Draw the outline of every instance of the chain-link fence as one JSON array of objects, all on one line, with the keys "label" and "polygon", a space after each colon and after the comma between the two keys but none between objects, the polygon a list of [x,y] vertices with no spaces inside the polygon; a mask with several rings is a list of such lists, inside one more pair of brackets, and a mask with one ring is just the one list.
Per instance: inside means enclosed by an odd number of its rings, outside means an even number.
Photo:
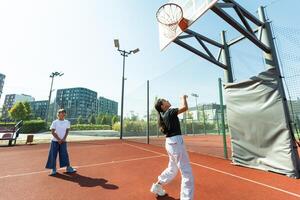
[{"label": "chain-link fence", "polygon": [[300,63],[300,58],[299,54],[300,50],[300,28],[294,27],[278,26],[274,23],[273,30],[275,35],[278,53],[284,82],[288,100],[289,100],[288,104],[292,121],[294,126],[295,132],[297,134],[296,138],[300,139],[299,131],[300,123]]},{"label": "chain-link fence", "polygon": [[[185,142],[188,150],[193,151],[207,155],[211,155],[219,157],[224,157],[224,152],[221,117],[221,107],[219,103],[212,100],[219,99],[218,77],[221,73],[213,73],[219,70],[222,74],[222,71],[216,68],[207,69],[207,75],[216,81],[208,83],[207,78],[201,78],[205,69],[201,69],[201,64],[203,61],[196,57],[190,57],[179,64],[175,66],[165,73],[149,81],[149,86],[146,82],[135,89],[129,92],[125,95],[124,112],[123,138],[127,140],[164,146],[165,136],[159,131],[157,119],[158,119],[158,113],[154,108],[155,101],[159,98],[163,98],[169,100],[173,107],[181,107],[180,97],[185,94],[189,96],[188,99],[189,110],[183,114],[179,115],[181,130],[185,138]],[[146,94],[149,90],[149,96]],[[182,79],[178,80],[179,76]],[[149,106],[149,111],[146,110]]]}]

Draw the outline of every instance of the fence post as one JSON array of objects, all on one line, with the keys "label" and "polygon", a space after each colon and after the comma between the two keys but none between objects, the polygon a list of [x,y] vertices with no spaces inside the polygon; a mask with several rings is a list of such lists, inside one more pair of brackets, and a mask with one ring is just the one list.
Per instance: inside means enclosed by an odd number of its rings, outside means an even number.
[{"label": "fence post", "polygon": [[149,100],[149,80],[147,80],[147,144],[149,144],[150,128],[150,115]]},{"label": "fence post", "polygon": [[219,87],[219,91],[220,103],[221,119],[221,124],[223,139],[224,156],[225,159],[228,159],[227,146],[226,134],[225,125],[224,108],[223,103],[223,99],[222,86],[222,82],[221,78],[218,79]]}]

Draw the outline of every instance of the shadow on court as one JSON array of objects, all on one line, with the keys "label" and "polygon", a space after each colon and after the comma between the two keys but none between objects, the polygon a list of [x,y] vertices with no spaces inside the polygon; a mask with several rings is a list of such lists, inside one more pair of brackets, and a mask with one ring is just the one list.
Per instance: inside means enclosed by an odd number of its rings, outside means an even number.
[{"label": "shadow on court", "polygon": [[117,185],[106,183],[109,182],[105,179],[101,178],[93,178],[84,176],[77,173],[69,174],[66,173],[62,174],[58,173],[54,176],[52,177],[57,178],[72,182],[77,183],[82,187],[95,187],[100,186],[105,189],[111,190],[115,190],[119,188]]},{"label": "shadow on court", "polygon": [[168,196],[168,194],[164,195],[166,196],[160,197],[156,197],[157,200],[179,200],[181,199],[176,199],[172,197]]}]

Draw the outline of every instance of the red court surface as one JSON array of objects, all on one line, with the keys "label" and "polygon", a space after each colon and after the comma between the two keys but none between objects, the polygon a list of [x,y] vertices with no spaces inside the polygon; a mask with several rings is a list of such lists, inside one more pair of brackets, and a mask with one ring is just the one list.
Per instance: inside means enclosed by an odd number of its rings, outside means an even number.
[{"label": "red court surface", "polygon": [[[59,174],[54,177],[48,176],[49,171],[44,169],[45,162],[47,157],[49,144],[43,144],[28,146],[0,147],[0,200],[21,200],[25,199],[44,200],[96,199],[103,200],[151,200],[155,199],[168,200],[178,200],[180,189],[180,175],[171,183],[165,187],[168,193],[167,197],[156,198],[149,190],[151,185],[168,164],[168,158],[165,151],[162,147],[126,141],[114,140],[69,143],[69,153],[72,164],[77,167],[78,173],[70,175],[64,173],[64,169],[59,169]],[[300,199],[300,180],[289,178],[281,175],[235,166],[231,165],[229,160],[206,156],[196,153],[189,153],[195,179],[195,200],[285,200]]]}]

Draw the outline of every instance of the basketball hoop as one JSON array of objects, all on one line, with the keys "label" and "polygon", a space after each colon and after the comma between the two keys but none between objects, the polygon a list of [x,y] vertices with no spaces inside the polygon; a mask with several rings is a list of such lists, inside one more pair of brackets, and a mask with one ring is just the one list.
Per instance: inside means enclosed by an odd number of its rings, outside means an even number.
[{"label": "basketball hoop", "polygon": [[169,3],[162,5],[158,10],[156,14],[157,21],[164,27],[164,33],[165,37],[170,38],[176,36],[178,26],[183,32],[188,26],[188,22],[183,16],[183,9],[178,5],[174,3]]}]

